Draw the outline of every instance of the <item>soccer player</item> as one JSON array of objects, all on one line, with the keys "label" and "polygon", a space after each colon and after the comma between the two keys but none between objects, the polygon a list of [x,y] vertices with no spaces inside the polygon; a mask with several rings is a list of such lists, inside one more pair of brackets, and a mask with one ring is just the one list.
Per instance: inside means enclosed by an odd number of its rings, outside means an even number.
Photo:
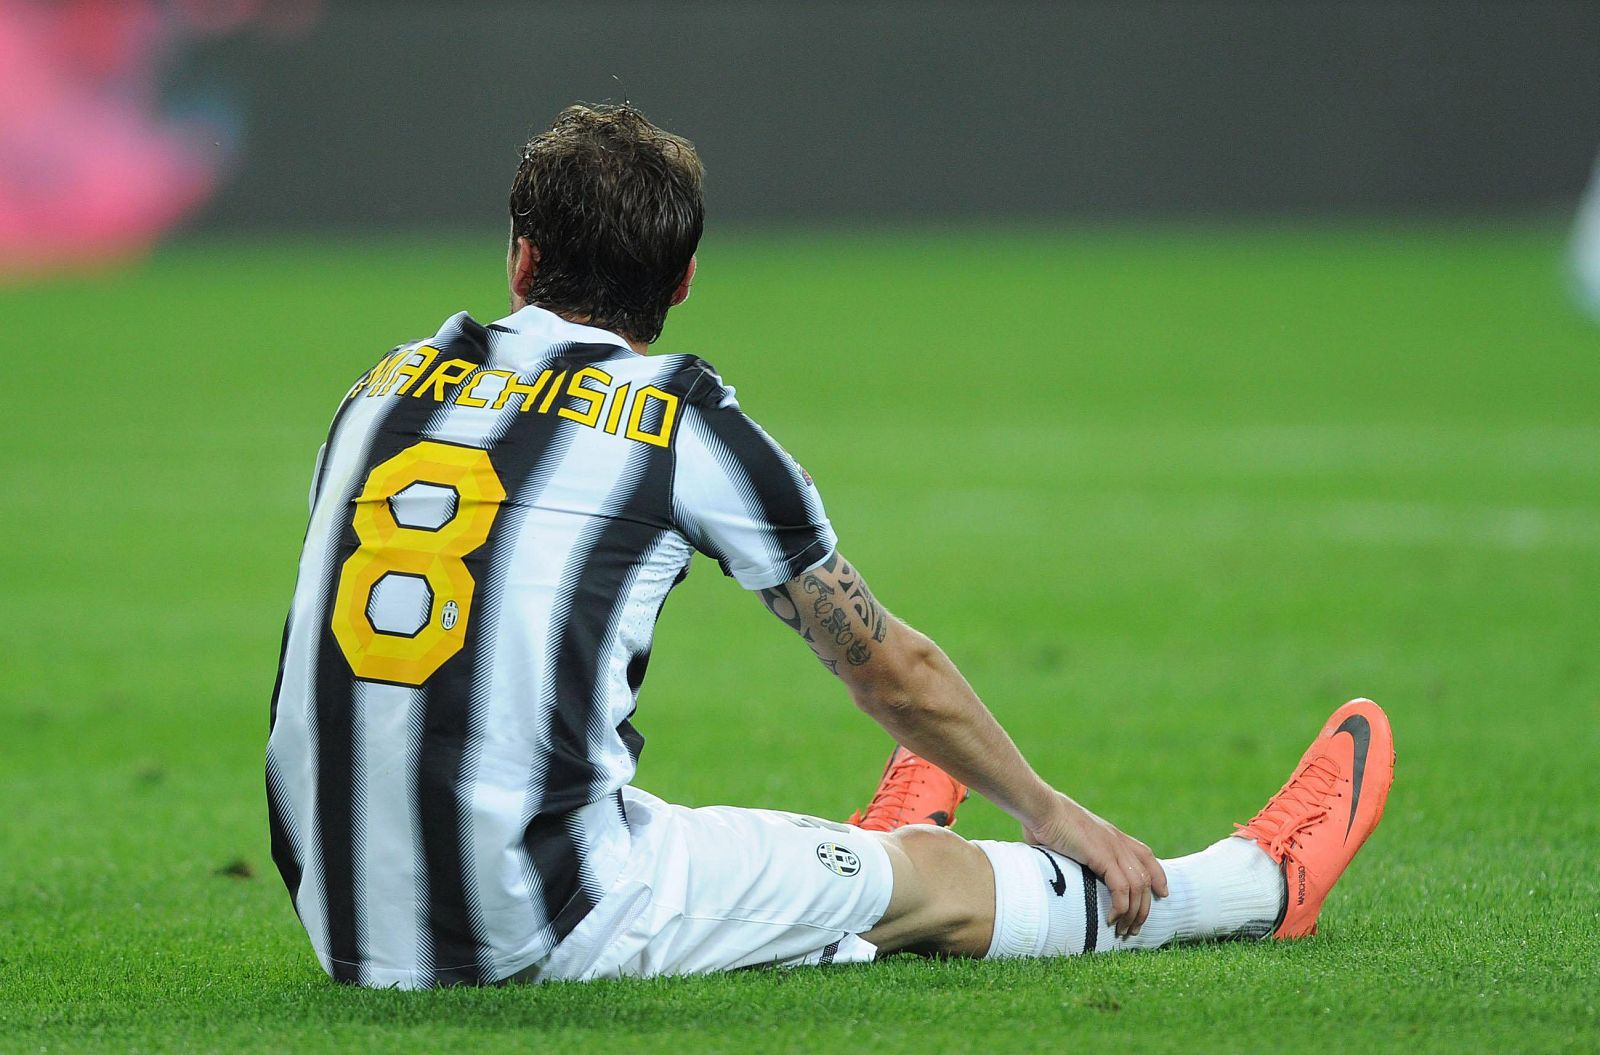
[{"label": "soccer player", "polygon": [[[488,325],[457,313],[432,337],[398,346],[355,382],[338,409],[314,470],[310,515],[274,693],[266,775],[274,856],[320,963],[336,980],[401,987],[713,972],[755,965],[862,961],[894,951],[986,958],[1062,956],[1202,940],[1310,935],[1329,889],[1378,822],[1392,778],[1393,742],[1383,711],[1365,699],[1345,704],[1326,722],[1285,785],[1247,825],[1196,854],[1168,861],[1040,779],[940,648],[890,613],[841,551],[812,480],[741,408],[733,388],[698,357],[648,355],[669,310],[689,297],[703,221],[700,163],[691,145],[626,106],[571,107],[526,146],[510,195],[509,316]],[[630,785],[644,740],[632,722],[658,613],[698,549],[763,602],[901,745],[860,827],[761,809],[676,807]],[[968,784],[1019,821],[1023,841],[968,841],[945,828]]]}]

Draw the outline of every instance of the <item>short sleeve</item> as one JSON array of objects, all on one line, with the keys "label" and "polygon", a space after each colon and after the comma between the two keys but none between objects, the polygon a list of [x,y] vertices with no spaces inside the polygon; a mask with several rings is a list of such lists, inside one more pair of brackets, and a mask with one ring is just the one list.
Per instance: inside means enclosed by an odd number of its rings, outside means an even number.
[{"label": "short sleeve", "polygon": [[749,590],[765,589],[788,581],[824,562],[838,543],[813,480],[787,452],[741,410],[732,390],[708,370],[686,402],[675,440],[674,517],[681,531],[697,549],[717,560],[725,572]]},{"label": "short sleeve", "polygon": [[327,443],[320,446],[315,459],[308,498],[308,505],[314,512],[318,490],[320,486],[327,447]]}]

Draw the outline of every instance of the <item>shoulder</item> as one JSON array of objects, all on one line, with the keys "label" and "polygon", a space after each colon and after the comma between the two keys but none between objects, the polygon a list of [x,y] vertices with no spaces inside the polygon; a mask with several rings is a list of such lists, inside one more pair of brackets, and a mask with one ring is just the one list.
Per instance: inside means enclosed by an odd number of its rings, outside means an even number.
[{"label": "shoulder", "polygon": [[687,354],[641,355],[629,351],[594,361],[596,367],[604,370],[619,383],[627,382],[636,390],[648,385],[656,394],[668,396],[684,406],[702,409],[719,409],[726,406],[737,406],[731,386],[727,385],[712,365],[696,356]]},{"label": "shoulder", "polygon": [[398,364],[414,354],[426,341],[416,340],[394,346],[371,365],[356,379],[343,398],[347,402],[366,388],[371,395],[371,390],[379,385],[391,375]]},{"label": "shoulder", "polygon": [[661,381],[657,385],[680,397],[686,405],[703,410],[737,409],[738,405],[734,390],[710,363],[694,355],[669,355],[659,357]]},{"label": "shoulder", "polygon": [[392,347],[358,377],[347,394],[346,399],[379,380],[391,376],[396,367],[414,356],[424,348],[431,349],[434,354],[447,347],[457,347],[464,341],[485,351],[493,339],[495,327],[478,322],[465,310],[449,316],[433,335],[407,341]]}]

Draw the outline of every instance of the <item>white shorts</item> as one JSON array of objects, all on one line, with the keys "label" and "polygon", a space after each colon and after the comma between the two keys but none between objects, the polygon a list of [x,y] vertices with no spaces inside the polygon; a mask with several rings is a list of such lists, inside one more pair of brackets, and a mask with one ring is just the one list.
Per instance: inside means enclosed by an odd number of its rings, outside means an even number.
[{"label": "white shorts", "polygon": [[877,834],[837,823],[785,812],[717,806],[694,809],[670,804],[629,786],[622,795],[633,841],[629,856],[617,881],[571,934],[541,961],[514,976],[517,981],[573,980],[706,973],[756,966],[840,963],[872,960],[877,949],[858,936],[881,920],[892,894],[891,864]]}]

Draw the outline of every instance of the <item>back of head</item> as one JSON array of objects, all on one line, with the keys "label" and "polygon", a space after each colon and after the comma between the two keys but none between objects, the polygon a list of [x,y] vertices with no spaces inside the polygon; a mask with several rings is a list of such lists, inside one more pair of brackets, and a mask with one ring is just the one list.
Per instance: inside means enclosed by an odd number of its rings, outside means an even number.
[{"label": "back of head", "polygon": [[510,196],[512,239],[526,237],[539,251],[538,265],[526,297],[531,303],[647,343],[659,337],[668,308],[694,254],[703,229],[702,165],[691,143],[658,128],[629,104],[588,106],[580,104],[563,110],[549,129],[527,143]]}]

